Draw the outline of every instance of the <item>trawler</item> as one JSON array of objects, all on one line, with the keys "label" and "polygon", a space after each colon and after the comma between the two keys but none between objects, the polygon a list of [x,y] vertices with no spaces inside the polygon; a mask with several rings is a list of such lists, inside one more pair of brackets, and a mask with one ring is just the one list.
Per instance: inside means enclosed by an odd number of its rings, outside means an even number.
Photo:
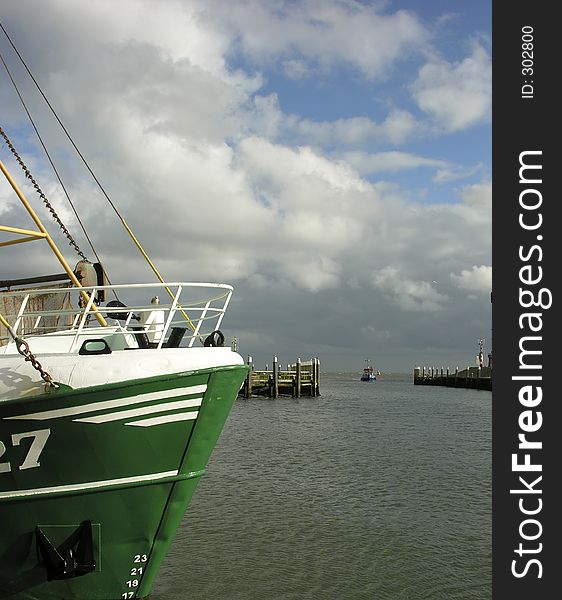
[{"label": "trawler", "polygon": [[377,375],[381,373],[378,370],[376,373],[371,363],[370,359],[366,359],[366,365],[364,368],[360,378],[361,381],[376,381]]},{"label": "trawler", "polygon": [[[35,224],[30,230],[0,224],[0,249],[26,242],[46,243],[65,272],[55,277],[40,276],[0,282],[0,393],[0,598],[15,600],[108,600],[146,598],[248,371],[241,356],[225,345],[221,324],[234,289],[229,284],[165,282],[158,273],[157,283],[108,285],[102,265],[82,259],[72,269],[4,164],[0,162],[1,173]],[[7,142],[19,163],[24,165],[11,144]]]}]

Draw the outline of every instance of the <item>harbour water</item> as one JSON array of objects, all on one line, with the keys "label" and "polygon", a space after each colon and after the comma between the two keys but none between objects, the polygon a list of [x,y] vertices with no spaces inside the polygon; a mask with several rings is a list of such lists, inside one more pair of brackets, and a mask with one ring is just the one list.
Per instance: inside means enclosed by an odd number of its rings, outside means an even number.
[{"label": "harbour water", "polygon": [[383,375],[375,382],[363,382],[354,374],[321,374],[320,398],[238,399],[153,588],[150,600],[352,600],[489,600],[491,596],[491,392],[456,388],[413,386],[411,375]]}]

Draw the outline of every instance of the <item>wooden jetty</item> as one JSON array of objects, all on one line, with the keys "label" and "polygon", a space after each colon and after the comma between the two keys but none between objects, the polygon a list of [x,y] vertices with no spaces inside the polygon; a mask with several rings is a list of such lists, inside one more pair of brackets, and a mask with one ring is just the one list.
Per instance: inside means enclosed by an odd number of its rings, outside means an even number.
[{"label": "wooden jetty", "polygon": [[415,385],[425,385],[455,387],[468,388],[486,390],[492,390],[492,366],[467,366],[466,369],[460,370],[457,366],[454,372],[450,372],[448,367],[446,370],[433,367],[415,367],[413,374],[413,381]]},{"label": "wooden jetty", "polygon": [[320,380],[320,362],[317,357],[302,362],[299,357],[296,362],[288,365],[286,370],[281,369],[277,357],[274,355],[271,369],[266,365],[266,370],[255,370],[252,358],[249,354],[247,362],[250,368],[248,375],[239,393],[243,398],[249,398],[253,396],[266,396],[272,398],[276,398],[280,396],[289,396],[296,397],[307,396],[311,397],[320,396],[319,384]]}]

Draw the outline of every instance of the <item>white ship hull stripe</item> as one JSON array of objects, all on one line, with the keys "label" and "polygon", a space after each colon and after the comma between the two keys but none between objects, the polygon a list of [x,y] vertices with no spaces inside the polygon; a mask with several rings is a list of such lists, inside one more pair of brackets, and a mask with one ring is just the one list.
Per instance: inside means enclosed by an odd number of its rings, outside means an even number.
[{"label": "white ship hull stripe", "polygon": [[[128,410],[113,412],[95,416],[76,419],[73,421],[92,423],[102,423],[120,420],[138,416],[187,408],[192,407],[200,407],[202,402],[202,397],[190,399],[154,405],[146,406],[139,408]],[[193,411],[195,415],[198,411]]]},{"label": "white ship hull stripe", "polygon": [[91,482],[50,487],[23,490],[19,490],[4,492],[0,492],[0,499],[33,496],[62,492],[68,492],[93,489],[109,486],[157,480],[177,476],[178,470],[169,471],[152,474]]},{"label": "white ship hull stripe", "polygon": [[181,421],[192,420],[196,419],[198,412],[196,411],[189,412],[179,413],[146,419],[130,422],[125,423],[125,425],[148,427],[166,423]]},{"label": "white ship hull stripe", "polygon": [[105,401],[41,412],[5,417],[5,419],[30,420],[44,420],[76,415],[140,403],[160,399],[206,392],[207,384],[201,385],[146,393],[119,399]]}]

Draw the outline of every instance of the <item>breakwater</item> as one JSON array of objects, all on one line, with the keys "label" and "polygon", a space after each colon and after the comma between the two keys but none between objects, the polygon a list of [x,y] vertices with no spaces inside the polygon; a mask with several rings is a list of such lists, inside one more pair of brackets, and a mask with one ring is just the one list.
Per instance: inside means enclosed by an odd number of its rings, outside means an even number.
[{"label": "breakwater", "polygon": [[413,381],[414,385],[424,385],[439,386],[456,387],[472,389],[492,390],[492,367],[467,366],[466,369],[460,370],[457,366],[453,372],[449,368],[421,367],[416,367],[413,372]]}]

